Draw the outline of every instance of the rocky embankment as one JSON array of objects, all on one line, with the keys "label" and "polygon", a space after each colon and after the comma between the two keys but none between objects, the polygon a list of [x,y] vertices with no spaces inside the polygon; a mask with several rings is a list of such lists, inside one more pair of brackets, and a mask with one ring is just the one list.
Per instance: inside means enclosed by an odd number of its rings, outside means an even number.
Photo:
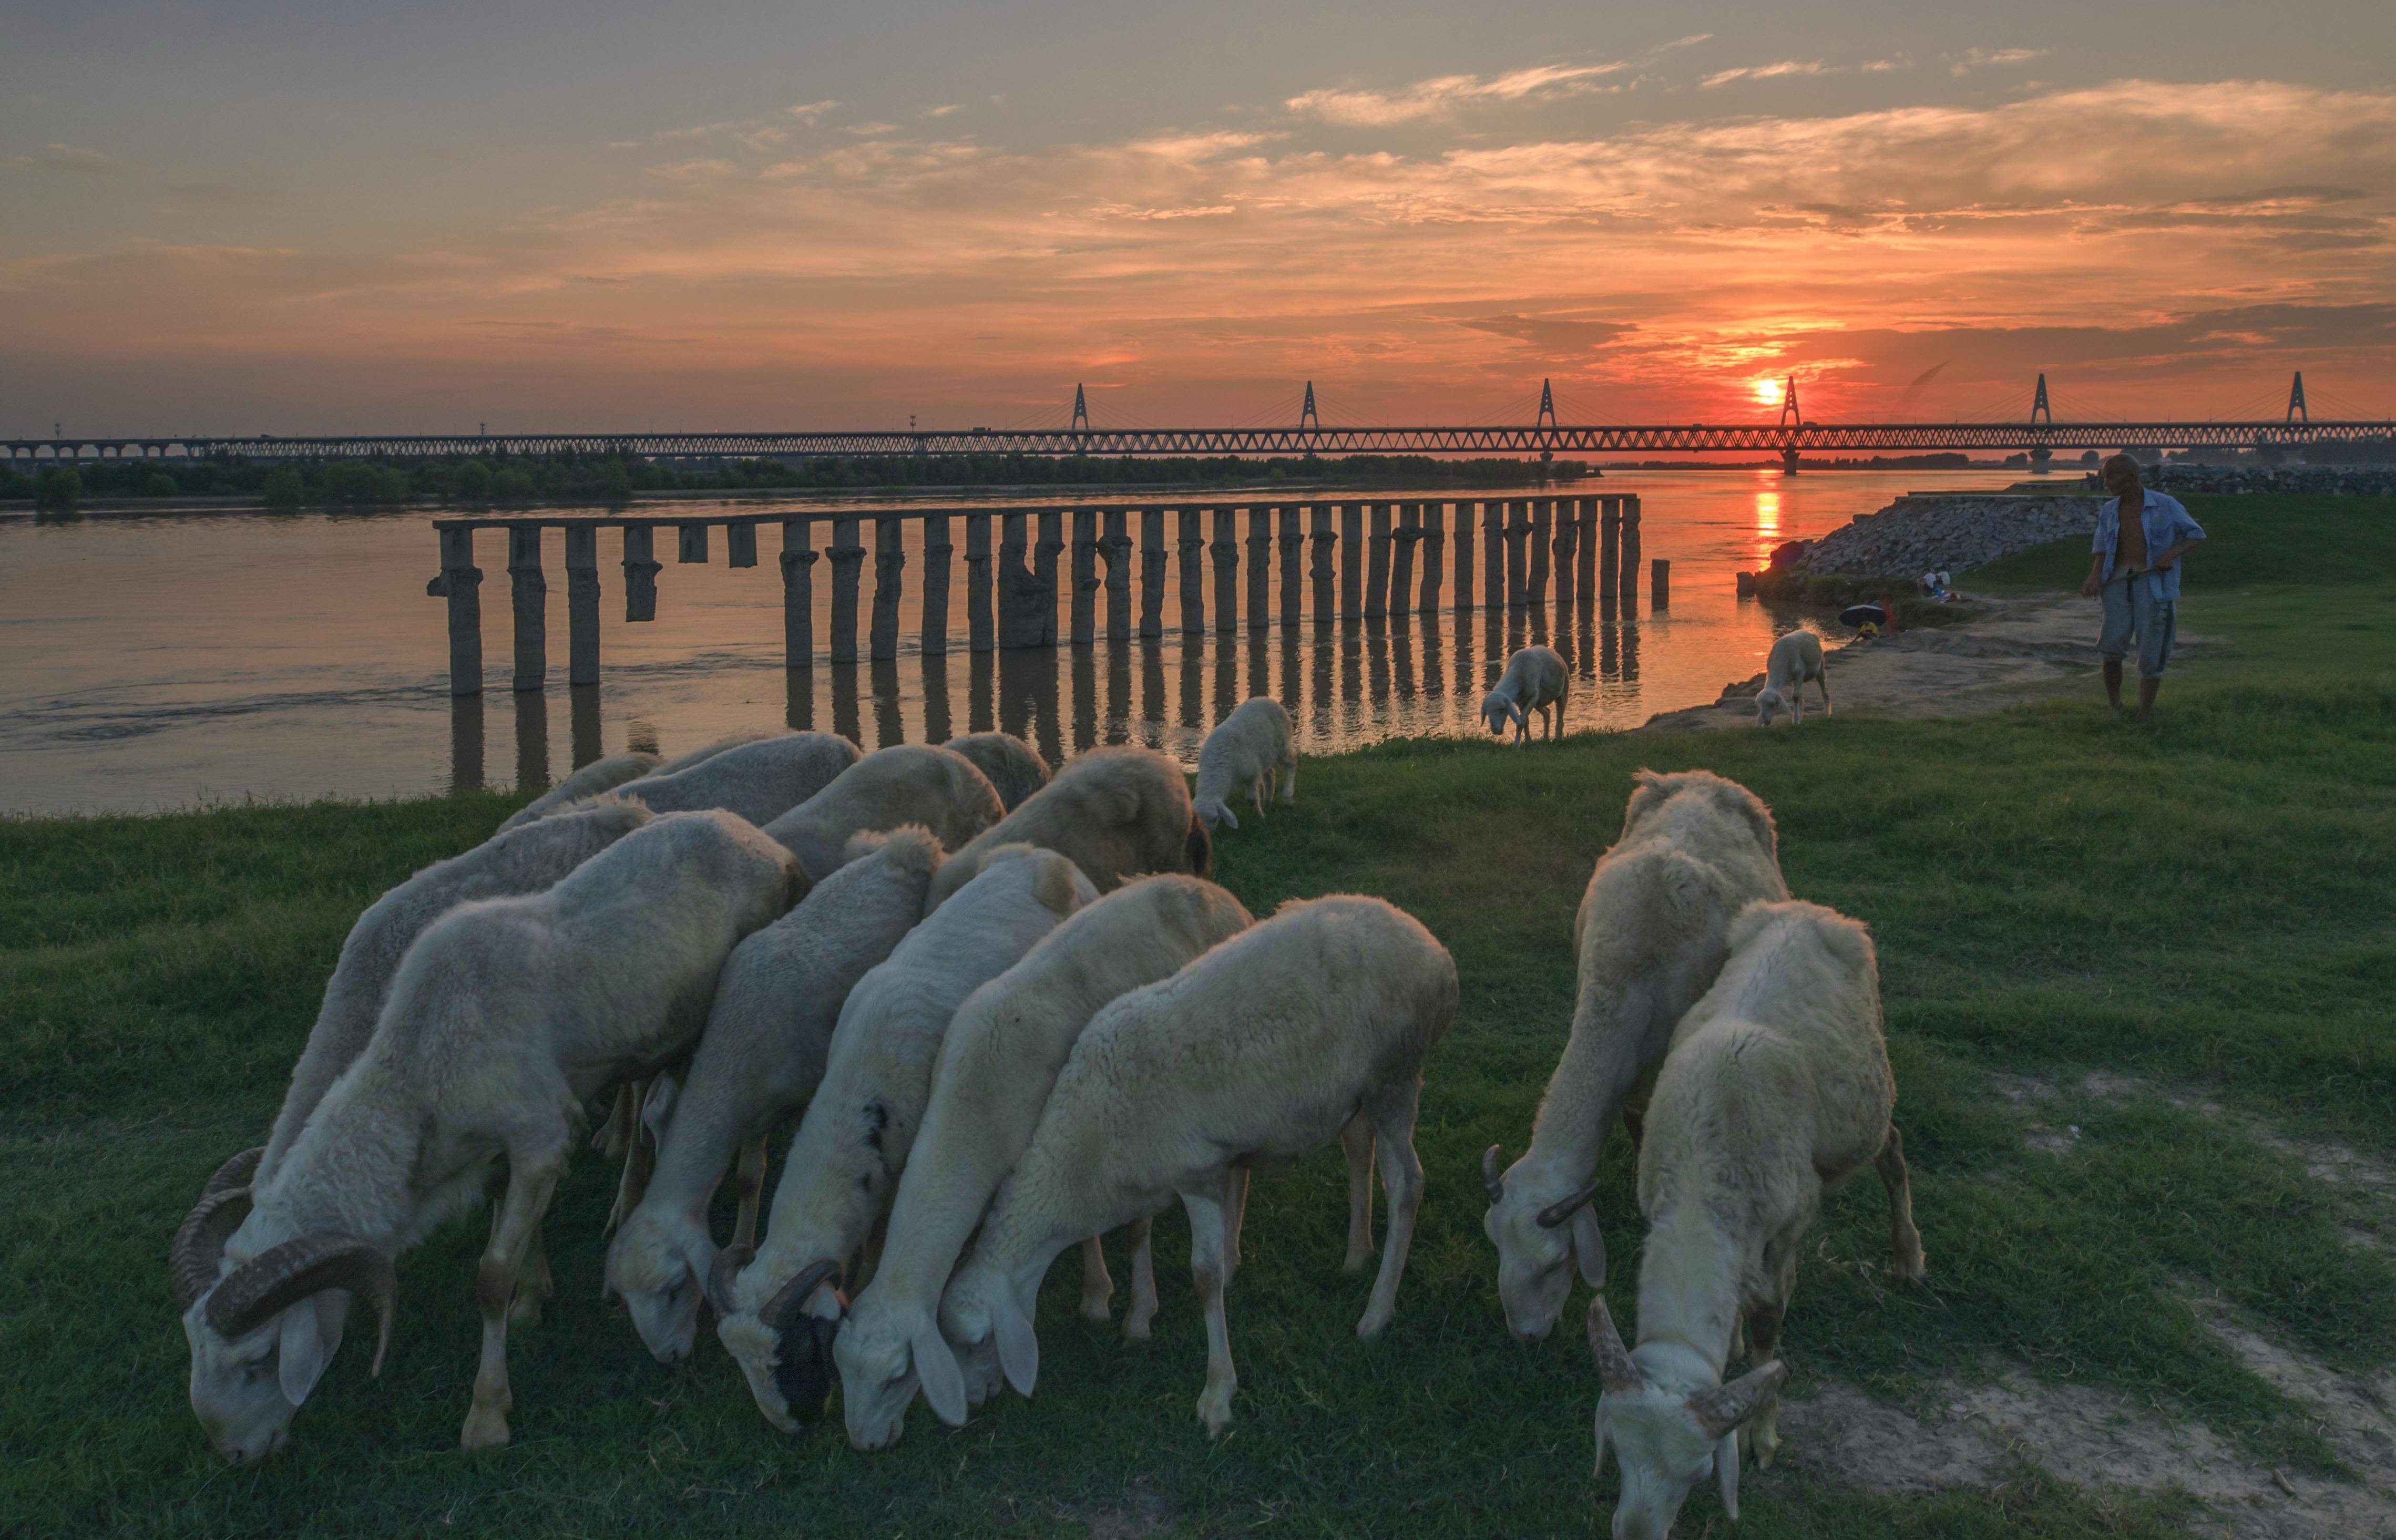
[{"label": "rocky embankment", "polygon": [[1982,495],[1908,495],[1877,512],[1859,516],[1782,564],[1808,574],[1862,576],[1898,575],[1915,578],[1932,570],[1961,572],[2023,550],[2071,536],[2086,537],[2094,531],[2102,496],[1986,494]]}]

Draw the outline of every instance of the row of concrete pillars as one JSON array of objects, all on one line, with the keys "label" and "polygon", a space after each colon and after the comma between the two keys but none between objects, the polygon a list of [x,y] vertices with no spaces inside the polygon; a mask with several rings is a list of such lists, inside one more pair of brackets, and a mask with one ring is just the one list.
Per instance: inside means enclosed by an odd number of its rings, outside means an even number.
[{"label": "row of concrete pillars", "polygon": [[[1352,502],[1254,506],[892,512],[875,516],[873,550],[861,543],[862,514],[781,517],[785,639],[790,668],[810,668],[815,658],[814,567],[820,556],[832,561],[830,660],[857,661],[861,568],[870,554],[875,563],[868,646],[876,660],[897,657],[905,563],[900,522],[919,519],[924,525],[920,651],[936,656],[948,651],[953,518],[965,521],[968,645],[973,652],[1056,645],[1059,641],[1059,560],[1071,551],[1066,639],[1080,646],[1097,640],[1102,591],[1108,641],[1131,639],[1134,555],[1140,578],[1137,636],[1162,637],[1168,553],[1178,548],[1179,631],[1187,637],[1208,631],[1207,574],[1211,564],[1214,631],[1240,630],[1241,515],[1246,519],[1247,628],[1261,631],[1273,623],[1272,563],[1280,567],[1278,618],[1286,626],[1304,619],[1309,589],[1317,622],[1441,610],[1453,559],[1453,609],[1473,610],[1476,544],[1480,564],[1479,604],[1495,609],[1572,602],[1577,594],[1635,599],[1641,551],[1638,496],[1460,502]],[[438,521],[442,567],[427,591],[447,598],[452,694],[479,694],[483,672],[476,529],[506,530],[514,625],[514,689],[540,690],[547,680],[546,591],[539,539],[544,526],[564,526],[568,586],[569,684],[596,684],[599,674],[598,529],[605,524],[622,528],[627,621],[653,620],[658,598],[654,523],[535,519]],[[757,518],[673,523],[680,563],[707,563],[712,524],[724,524],[730,566],[757,565]],[[1669,563],[1658,558],[1651,566],[1651,605],[1669,607]],[[812,545],[814,523],[831,523],[832,545],[819,553]],[[990,524],[1001,524],[994,574]],[[1166,513],[1176,515],[1175,540],[1167,546]]]}]

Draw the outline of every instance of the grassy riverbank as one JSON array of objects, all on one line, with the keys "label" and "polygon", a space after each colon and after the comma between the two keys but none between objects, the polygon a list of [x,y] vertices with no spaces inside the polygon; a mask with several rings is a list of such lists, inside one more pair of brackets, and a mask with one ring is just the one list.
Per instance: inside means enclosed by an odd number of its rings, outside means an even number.
[{"label": "grassy riverbank", "polygon": [[[1378,892],[1421,916],[1458,958],[1463,1008],[1431,1066],[1420,1145],[1431,1185],[1394,1328],[1376,1345],[1351,1335],[1369,1281],[1338,1274],[1344,1186],[1336,1151],[1258,1187],[1230,1320],[1243,1381],[1231,1436],[1210,1445],[1191,1413],[1205,1361],[1178,1217],[1161,1224],[1156,1341],[1134,1348],[1072,1316],[1077,1268],[1058,1268],[1043,1305],[1040,1399],[1003,1401],[952,1434],[918,1408],[897,1451],[862,1458],[828,1428],[794,1443],[767,1429],[713,1342],[679,1372],[655,1366],[597,1285],[611,1175],[587,1157],[562,1188],[549,1235],[561,1290],[545,1324],[516,1338],[516,1445],[472,1462],[454,1450],[474,1365],[473,1223],[457,1225],[403,1261],[399,1330],[379,1384],[353,1345],[297,1421],[296,1453],[260,1470],[220,1469],[191,1423],[163,1254],[173,1227],[217,1160],[263,1135],[348,923],[385,885],[486,834],[510,803],[499,796],[0,825],[0,1529],[12,1533],[358,1533],[453,1527],[512,1534],[1587,1533],[1615,1479],[1590,1480],[1591,1373],[1577,1332],[1523,1349],[1503,1334],[1476,1164],[1486,1143],[1519,1148],[1570,1014],[1569,923],[1591,862],[1616,832],[1631,770],[1705,764],[1751,785],[1777,807],[1791,887],[1870,921],[1880,940],[1900,1106],[1932,1277],[1918,1290],[1884,1279],[1884,1206],[1869,1176],[1830,1201],[1808,1248],[1786,1338],[1799,1398],[1844,1383],[1902,1405],[2017,1367],[2038,1385],[2081,1385],[2209,1425],[2237,1457],[2308,1480],[2341,1474],[2340,1452],[2306,1406],[2246,1369],[2190,1301],[2342,1371],[2384,1371],[2396,1358],[2396,1208],[2363,1185],[2309,1178],[2308,1149],[2396,1159],[2396,588],[2388,503],[2248,498],[2199,503],[2216,538],[2193,565],[2181,625],[2228,639],[2176,673],[2150,727],[2111,718],[2090,694],[1967,721],[1808,720],[1801,732],[1582,737],[1516,752],[1478,742],[1407,742],[1306,764],[1298,808],[1222,840],[1219,874],[1258,913],[1293,894]],[[2139,1535],[2177,1533],[2171,1499],[2084,1496],[2029,1470],[1987,1492],[1870,1496],[1803,1467],[1748,1477],[1742,1535]],[[1617,1137],[1603,1195],[1618,1319],[1632,1321],[1638,1243],[1628,1143]],[[2086,558],[2044,551],[1978,574],[1984,585],[2075,583]],[[1683,1532],[1724,1533],[1719,1507],[1699,1494]]]}]

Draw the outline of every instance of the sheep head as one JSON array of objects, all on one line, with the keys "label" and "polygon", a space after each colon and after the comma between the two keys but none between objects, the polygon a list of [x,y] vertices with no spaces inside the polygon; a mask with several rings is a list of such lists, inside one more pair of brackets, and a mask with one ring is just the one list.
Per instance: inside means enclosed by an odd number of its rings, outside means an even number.
[{"label": "sheep head", "polygon": [[718,1255],[704,1228],[686,1215],[665,1214],[646,1204],[635,1209],[612,1238],[606,1259],[605,1282],[606,1290],[621,1298],[644,1344],[660,1363],[672,1365],[690,1357],[696,1334],[699,1305]]},{"label": "sheep head", "polygon": [[1509,698],[1498,691],[1493,691],[1484,697],[1478,712],[1493,735],[1502,736],[1508,727],[1517,720],[1519,714]]},{"label": "sheep head", "polygon": [[1240,827],[1236,816],[1221,798],[1209,796],[1197,799],[1193,804],[1194,815],[1199,822],[1209,831],[1226,827],[1235,830]]},{"label": "sheep head", "polygon": [[[794,1434],[823,1414],[833,1377],[831,1347],[848,1301],[840,1288],[841,1263],[824,1260],[808,1265],[752,1311],[737,1308],[723,1280],[729,1268],[716,1268],[720,1339],[740,1366],[762,1414],[777,1427]],[[738,1259],[739,1252],[729,1248],[724,1255]]]},{"label": "sheep head", "polygon": [[898,1306],[876,1310],[869,1300],[842,1321],[832,1350],[843,1385],[844,1419],[852,1446],[863,1453],[886,1448],[899,1440],[907,1409],[920,1385],[935,1413],[951,1426],[964,1426],[967,1414],[965,1382],[956,1359],[928,1309]]},{"label": "sheep head", "polygon": [[1588,1320],[1589,1340],[1602,1383],[1595,1425],[1598,1467],[1602,1470],[1607,1441],[1611,1440],[1621,1467],[1621,1492],[1610,1528],[1615,1540],[1665,1540],[1690,1492],[1710,1473],[1715,1477],[1726,1517],[1737,1519],[1738,1427],[1774,1401],[1788,1374],[1785,1364],[1773,1361],[1727,1384],[1681,1389],[1653,1382],[1624,1346],[1602,1297],[1591,1301]]},{"label": "sheep head", "polygon": [[1484,1221],[1484,1232],[1500,1255],[1499,1292],[1510,1333],[1520,1341],[1541,1341],[1552,1331],[1569,1295],[1576,1258],[1580,1274],[1593,1289],[1604,1287],[1605,1250],[1591,1201],[1598,1183],[1593,1175],[1581,1188],[1551,1201],[1540,1201],[1538,1175],[1529,1169],[1529,1155],[1501,1172],[1499,1147],[1492,1145],[1484,1154],[1483,1175],[1490,1203]]},{"label": "sheep head", "polygon": [[1777,688],[1768,684],[1761,690],[1756,697],[1758,726],[1768,726],[1779,712],[1788,709],[1783,697]]},{"label": "sheep head", "polygon": [[[351,1299],[364,1294],[378,1313],[378,1341],[372,1370],[378,1375],[388,1343],[397,1291],[391,1258],[372,1243],[353,1236],[319,1232],[273,1246],[188,1296],[182,1321],[192,1352],[191,1402],[217,1452],[236,1464],[260,1460],[286,1446],[291,1416],[313,1390],[340,1342]],[[179,1283],[217,1270],[218,1259],[184,1246],[223,1248],[197,1212],[180,1236],[175,1264]],[[218,1200],[246,1202],[246,1188],[217,1194]]]},{"label": "sheep head", "polygon": [[958,1268],[945,1291],[938,1312],[938,1326],[952,1361],[957,1364],[967,1405],[980,1405],[994,1394],[1005,1377],[999,1354],[997,1321],[1002,1313],[1018,1309],[1007,1280],[994,1268],[974,1259]]}]

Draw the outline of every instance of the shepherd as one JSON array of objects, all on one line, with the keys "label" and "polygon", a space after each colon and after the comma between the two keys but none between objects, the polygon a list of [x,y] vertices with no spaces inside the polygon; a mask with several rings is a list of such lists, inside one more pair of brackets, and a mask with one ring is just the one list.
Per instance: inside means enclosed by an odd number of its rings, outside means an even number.
[{"label": "shepherd", "polygon": [[2138,651],[2139,683],[2136,721],[2149,721],[2176,635],[2176,603],[2180,591],[2180,556],[2206,535],[2178,500],[2143,485],[2137,461],[2123,453],[2103,462],[2103,481],[2114,498],[2101,506],[2092,544],[2093,562],[2081,591],[2084,597],[2101,597],[2103,617],[2098,644],[2104,684],[2110,708],[2121,710],[2123,662],[2134,642]]}]

